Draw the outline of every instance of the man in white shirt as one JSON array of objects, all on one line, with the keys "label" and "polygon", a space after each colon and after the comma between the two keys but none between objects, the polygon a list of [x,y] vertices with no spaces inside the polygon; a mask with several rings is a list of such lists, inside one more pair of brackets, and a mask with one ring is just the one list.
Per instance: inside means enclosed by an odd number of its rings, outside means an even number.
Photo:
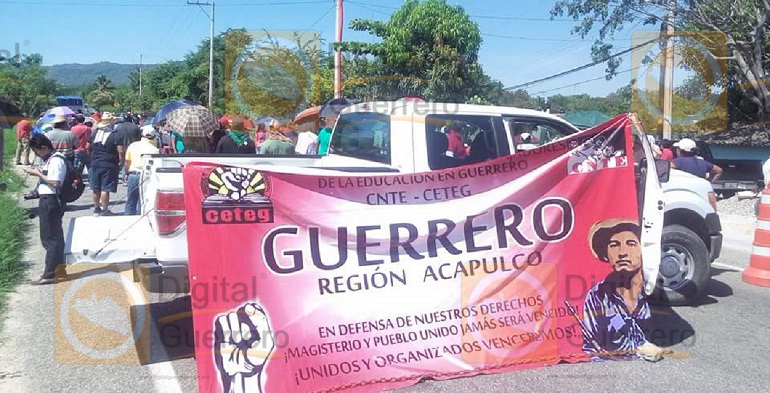
[{"label": "man in white shirt", "polygon": [[38,212],[40,223],[40,236],[42,245],[46,252],[45,261],[45,269],[40,279],[30,282],[35,285],[53,284],[57,266],[64,264],[64,235],[62,225],[62,219],[64,212],[64,206],[59,197],[59,190],[66,177],[67,167],[63,154],[54,154],[54,148],[51,141],[44,135],[38,134],[30,137],[29,148],[44,162],[40,169],[32,167],[24,168],[25,172],[39,178],[38,192],[40,196]]},{"label": "man in white shirt", "polygon": [[311,131],[307,131],[299,134],[295,148],[295,153],[303,155],[316,155],[318,152],[319,139],[315,132]]}]

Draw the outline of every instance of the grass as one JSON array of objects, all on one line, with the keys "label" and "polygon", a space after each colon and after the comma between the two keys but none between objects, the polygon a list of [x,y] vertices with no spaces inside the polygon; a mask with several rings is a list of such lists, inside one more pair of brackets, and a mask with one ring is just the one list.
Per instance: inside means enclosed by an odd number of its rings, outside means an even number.
[{"label": "grass", "polygon": [[5,168],[0,174],[0,183],[7,184],[7,189],[0,193],[0,318],[4,313],[8,294],[14,291],[24,275],[25,267],[23,256],[26,244],[26,234],[29,227],[25,210],[18,204],[18,194],[23,188],[23,179],[11,169],[16,145],[15,135],[12,130],[4,130],[3,135],[5,139],[4,148]]}]

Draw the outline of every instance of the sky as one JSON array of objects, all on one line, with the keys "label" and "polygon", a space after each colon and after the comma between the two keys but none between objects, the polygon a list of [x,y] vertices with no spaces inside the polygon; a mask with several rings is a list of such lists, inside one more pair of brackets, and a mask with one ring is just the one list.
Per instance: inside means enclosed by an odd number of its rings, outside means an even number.
[{"label": "sky", "polygon": [[[0,39],[0,49],[14,52],[17,43],[21,53],[41,53],[46,65],[69,63],[87,64],[103,61],[128,64],[139,63],[140,53],[145,64],[149,64],[181,59],[198,44],[209,36],[209,19],[200,7],[186,4],[185,0],[27,0],[0,0],[0,19],[4,32]],[[590,49],[596,31],[584,39],[569,33],[575,22],[565,19],[549,21],[553,0],[446,0],[449,4],[462,6],[478,25],[483,39],[478,59],[487,73],[507,86],[522,84],[591,62]],[[327,43],[333,42],[335,25],[335,0],[217,0],[216,4],[215,23],[216,34],[231,28],[244,28],[250,30],[316,30]],[[632,72],[622,73],[610,81],[603,80],[605,65],[599,65],[576,73],[525,88],[535,96],[583,94],[604,96],[631,82]],[[349,21],[358,18],[384,20],[402,4],[401,0],[345,0],[345,20],[344,41],[376,42],[376,38],[347,28]],[[618,50],[630,48],[633,31],[651,28],[630,26],[615,37]],[[632,69],[630,53],[624,57],[620,70]]]}]

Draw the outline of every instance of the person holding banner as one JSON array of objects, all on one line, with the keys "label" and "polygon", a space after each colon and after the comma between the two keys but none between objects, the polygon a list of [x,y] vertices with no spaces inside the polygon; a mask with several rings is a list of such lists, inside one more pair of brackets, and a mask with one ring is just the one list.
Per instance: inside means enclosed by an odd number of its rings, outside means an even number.
[{"label": "person holding banner", "polygon": [[640,239],[641,229],[635,222],[613,220],[596,223],[589,233],[590,245],[593,255],[601,261],[610,264],[612,270],[605,279],[597,284],[590,290],[585,299],[583,319],[584,339],[583,349],[586,353],[601,356],[605,353],[619,351],[621,356],[634,356],[639,348],[650,345],[645,336],[651,320],[651,312],[643,291],[644,283],[642,273],[642,253]]}]

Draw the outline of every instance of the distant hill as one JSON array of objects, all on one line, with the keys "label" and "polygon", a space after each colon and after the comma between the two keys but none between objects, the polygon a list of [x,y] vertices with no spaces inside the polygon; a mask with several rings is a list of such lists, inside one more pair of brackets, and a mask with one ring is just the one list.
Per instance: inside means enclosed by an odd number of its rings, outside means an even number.
[{"label": "distant hill", "polygon": [[[50,66],[47,73],[48,77],[68,87],[77,87],[87,85],[91,83],[100,75],[104,74],[112,81],[114,86],[126,85],[130,83],[129,77],[130,73],[138,70],[139,64],[120,64],[108,62],[101,62],[92,64],[63,64]],[[142,66],[143,70],[149,70],[157,66],[156,64],[146,64]]]}]

